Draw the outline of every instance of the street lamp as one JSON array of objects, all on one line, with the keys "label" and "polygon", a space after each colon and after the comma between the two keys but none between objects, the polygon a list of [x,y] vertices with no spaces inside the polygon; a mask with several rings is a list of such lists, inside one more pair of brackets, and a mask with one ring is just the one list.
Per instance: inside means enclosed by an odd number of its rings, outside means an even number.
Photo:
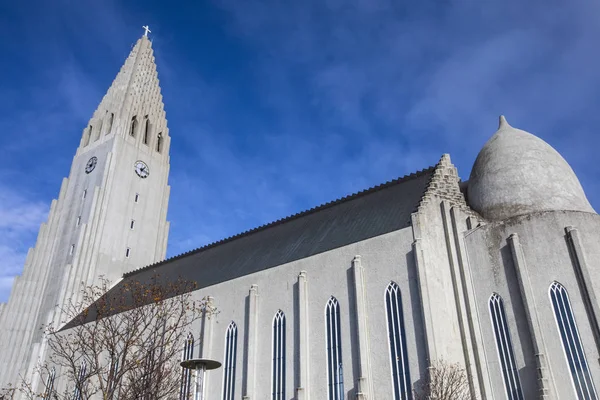
[{"label": "street lamp", "polygon": [[200,359],[190,359],[182,361],[180,364],[183,368],[197,371],[196,372],[194,400],[204,400],[204,389],[205,373],[207,370],[211,370],[219,368],[222,364],[219,362],[214,360],[206,359],[198,358]]}]

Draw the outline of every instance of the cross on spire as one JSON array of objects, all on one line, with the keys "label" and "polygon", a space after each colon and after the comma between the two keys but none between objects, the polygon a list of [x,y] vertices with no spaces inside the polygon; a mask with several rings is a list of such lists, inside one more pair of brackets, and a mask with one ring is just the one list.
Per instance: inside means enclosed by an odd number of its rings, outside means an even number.
[{"label": "cross on spire", "polygon": [[148,33],[151,33],[151,29],[150,31],[149,26],[146,25],[146,26],[141,27],[145,30],[144,35],[146,38],[148,35]]}]

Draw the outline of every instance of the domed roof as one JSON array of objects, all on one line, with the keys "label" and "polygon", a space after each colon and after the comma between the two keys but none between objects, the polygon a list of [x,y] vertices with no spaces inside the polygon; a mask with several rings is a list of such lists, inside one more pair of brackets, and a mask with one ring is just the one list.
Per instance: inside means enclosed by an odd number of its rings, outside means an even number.
[{"label": "domed roof", "polygon": [[579,180],[570,166],[557,151],[541,139],[527,132],[511,127],[502,115],[498,130],[487,142],[478,155],[471,172],[467,190],[469,205],[485,218],[493,220],[502,220],[513,216],[548,210],[565,210],[595,212],[588,201]]}]

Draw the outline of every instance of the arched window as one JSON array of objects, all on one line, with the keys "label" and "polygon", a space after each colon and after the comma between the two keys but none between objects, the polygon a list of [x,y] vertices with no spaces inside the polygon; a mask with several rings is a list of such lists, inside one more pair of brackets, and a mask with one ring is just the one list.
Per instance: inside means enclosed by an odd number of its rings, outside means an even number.
[{"label": "arched window", "polygon": [[109,378],[107,384],[107,388],[109,392],[113,391],[113,398],[115,394],[117,394],[116,398],[118,398],[118,393],[115,393],[117,388],[117,375],[119,371],[119,360],[118,356],[113,355],[110,367]]},{"label": "arched window", "polygon": [[54,390],[54,385],[56,370],[55,372],[55,367],[52,367],[48,376],[46,382],[44,393],[42,399],[45,400],[49,400],[54,398],[53,394]]},{"label": "arched window", "polygon": [[144,118],[145,126],[144,128],[143,143],[147,145],[148,144],[149,130],[150,125],[148,116],[147,114]]},{"label": "arched window", "polygon": [[550,286],[549,293],[553,308],[555,317],[562,341],[563,348],[566,356],[577,398],[581,400],[597,400],[598,398],[592,379],[581,340],[578,331],[574,315],[570,303],[568,294],[564,286],[557,282],[553,282]]},{"label": "arched window", "polygon": [[77,380],[75,383],[75,387],[73,396],[73,400],[82,400],[82,391],[84,384],[84,383],[86,376],[87,365],[85,360],[81,362],[78,373]]},{"label": "arched window", "polygon": [[235,372],[237,349],[237,325],[232,321],[228,327],[226,332],[225,343],[224,370],[223,389],[222,400],[233,400],[235,392]]},{"label": "arched window", "polygon": [[129,131],[130,136],[135,137],[137,126],[137,117],[135,116],[133,116],[130,126],[130,133]]},{"label": "arched window", "polygon": [[107,135],[111,133],[112,128],[114,120],[114,113],[110,113],[112,114],[110,115],[107,129],[106,134]]},{"label": "arched window", "polygon": [[285,396],[285,377],[286,369],[285,360],[286,338],[286,322],[285,315],[280,309],[276,314],[273,320],[272,357],[272,400],[284,400]]},{"label": "arched window", "polygon": [[[192,374],[192,370],[182,367],[182,373],[180,391],[180,400],[185,400],[190,399]],[[188,360],[193,358],[194,346],[194,339],[193,334],[189,333],[183,347],[182,354],[182,361]]]},{"label": "arched window", "polygon": [[391,282],[387,287],[385,291],[385,296],[387,323],[387,327],[389,343],[394,400],[408,400],[412,399],[412,393],[407,352],[405,327],[404,323],[401,292],[399,287],[395,282]]},{"label": "arched window", "polygon": [[331,296],[327,303],[325,308],[326,330],[327,369],[328,383],[328,400],[344,400],[343,371],[341,345],[341,330],[339,304],[336,298]]},{"label": "arched window", "polygon": [[162,139],[163,141],[162,133],[158,133],[157,138],[156,147],[156,151],[160,153],[162,150]]},{"label": "arched window", "polygon": [[524,399],[513,349],[510,333],[508,327],[503,300],[497,293],[493,293],[489,300],[489,309],[494,332],[495,339],[501,366],[507,397],[510,400],[522,400]]},{"label": "arched window", "polygon": [[86,146],[90,143],[91,139],[92,132],[93,128],[92,125],[89,125],[87,130],[84,130],[84,146]]}]

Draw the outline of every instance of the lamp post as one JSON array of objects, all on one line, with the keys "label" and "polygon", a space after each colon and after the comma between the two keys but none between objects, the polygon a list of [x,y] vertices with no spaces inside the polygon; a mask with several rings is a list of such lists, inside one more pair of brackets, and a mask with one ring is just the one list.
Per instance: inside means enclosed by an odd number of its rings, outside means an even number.
[{"label": "lamp post", "polygon": [[194,400],[204,400],[204,388],[205,374],[207,370],[212,370],[220,367],[221,363],[215,360],[205,359],[200,358],[198,359],[190,359],[182,361],[180,365],[184,368],[196,371]]}]

